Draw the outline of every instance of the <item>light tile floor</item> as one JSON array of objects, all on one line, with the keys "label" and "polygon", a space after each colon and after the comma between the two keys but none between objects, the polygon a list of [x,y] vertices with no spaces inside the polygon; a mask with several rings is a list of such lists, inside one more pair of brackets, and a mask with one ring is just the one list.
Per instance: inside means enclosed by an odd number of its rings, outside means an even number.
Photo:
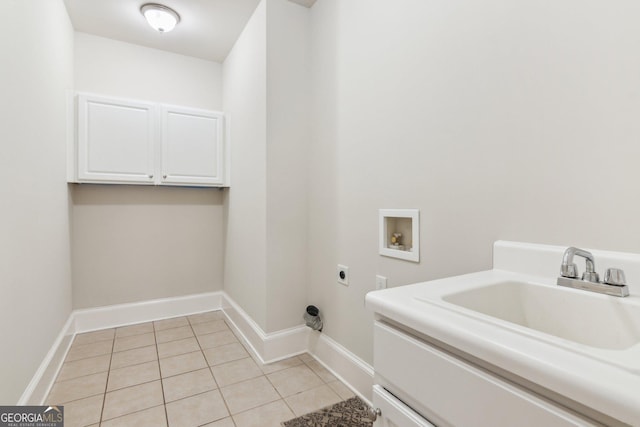
[{"label": "light tile floor", "polygon": [[81,334],[76,336],[46,403],[65,405],[65,427],[162,427],[195,427],[202,426],[219,427],[280,426],[281,422],[354,396],[352,392],[308,354],[265,365],[255,360],[227,325],[221,312],[206,313]]}]

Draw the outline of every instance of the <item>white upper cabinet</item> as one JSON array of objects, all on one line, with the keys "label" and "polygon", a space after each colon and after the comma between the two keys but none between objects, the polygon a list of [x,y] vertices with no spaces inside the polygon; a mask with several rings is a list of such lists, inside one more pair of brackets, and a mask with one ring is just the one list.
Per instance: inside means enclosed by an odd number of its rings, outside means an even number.
[{"label": "white upper cabinet", "polygon": [[218,112],[98,96],[89,94],[77,94],[77,119],[71,182],[162,185],[225,186],[224,137],[224,115]]},{"label": "white upper cabinet", "polygon": [[140,102],[118,100],[94,96],[78,95],[78,181],[103,181],[154,184],[154,164],[157,115],[153,104]]},{"label": "white upper cabinet", "polygon": [[223,117],[221,113],[170,106],[162,106],[162,155],[161,159],[162,171],[162,183],[171,184],[201,184],[224,185],[223,150]]}]

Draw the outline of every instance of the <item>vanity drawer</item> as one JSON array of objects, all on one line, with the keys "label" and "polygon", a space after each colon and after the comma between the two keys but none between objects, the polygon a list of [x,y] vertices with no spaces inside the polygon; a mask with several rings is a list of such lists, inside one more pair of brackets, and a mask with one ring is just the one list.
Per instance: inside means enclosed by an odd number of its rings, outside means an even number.
[{"label": "vanity drawer", "polygon": [[414,409],[440,426],[481,427],[543,426],[547,427],[590,426],[597,425],[532,393],[518,387],[480,368],[468,363],[406,333],[376,321],[374,339],[374,367],[376,375],[390,392],[415,406]]},{"label": "vanity drawer", "polygon": [[436,427],[418,414],[379,385],[374,385],[373,390],[373,402],[374,407],[380,410],[380,414],[373,427]]}]

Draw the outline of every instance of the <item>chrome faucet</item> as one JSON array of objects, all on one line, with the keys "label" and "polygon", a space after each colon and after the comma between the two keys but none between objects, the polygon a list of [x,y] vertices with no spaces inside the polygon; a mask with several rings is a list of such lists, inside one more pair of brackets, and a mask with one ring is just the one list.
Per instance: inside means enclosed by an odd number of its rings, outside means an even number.
[{"label": "chrome faucet", "polygon": [[561,268],[561,276],[569,278],[578,278],[578,272],[577,267],[573,260],[574,256],[577,255],[585,258],[586,270],[581,279],[591,282],[599,282],[599,276],[597,272],[595,272],[595,261],[593,255],[588,251],[573,247],[569,247],[564,253]]},{"label": "chrome faucet", "polygon": [[[625,297],[629,295],[628,288],[623,270],[615,268],[610,268],[606,271],[603,284],[600,282],[598,273],[595,270],[595,263],[594,256],[589,252],[585,250],[573,247],[569,247],[564,253],[560,271],[560,276],[557,280],[557,285],[596,292],[621,297]],[[578,279],[578,270],[576,265],[573,261],[575,255],[585,258],[586,267],[581,279]]]}]

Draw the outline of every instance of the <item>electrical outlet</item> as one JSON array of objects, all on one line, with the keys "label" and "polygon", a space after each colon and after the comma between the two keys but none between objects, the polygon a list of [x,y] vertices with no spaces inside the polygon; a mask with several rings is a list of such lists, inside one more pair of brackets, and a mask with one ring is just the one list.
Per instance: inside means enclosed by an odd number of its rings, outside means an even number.
[{"label": "electrical outlet", "polygon": [[387,278],[383,276],[377,275],[376,276],[376,290],[384,289],[387,288]]},{"label": "electrical outlet", "polygon": [[337,269],[337,279],[338,283],[348,286],[349,284],[349,276],[348,272],[349,268],[346,266],[338,264]]}]

